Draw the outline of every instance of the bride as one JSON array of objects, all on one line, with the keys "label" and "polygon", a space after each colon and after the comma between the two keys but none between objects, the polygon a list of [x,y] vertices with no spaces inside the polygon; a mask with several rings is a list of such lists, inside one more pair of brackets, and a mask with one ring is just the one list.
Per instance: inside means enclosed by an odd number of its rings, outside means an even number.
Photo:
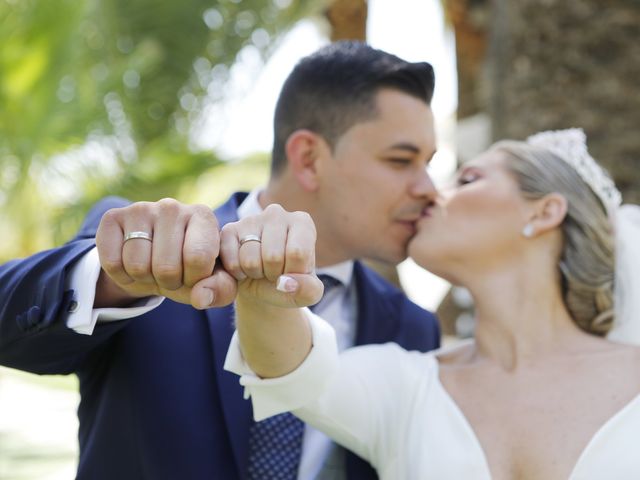
[{"label": "bride", "polygon": [[[588,154],[581,129],[539,133],[525,142],[505,141],[497,143],[484,154],[462,166],[455,186],[441,192],[436,201],[424,210],[408,250],[417,263],[454,284],[468,287],[475,301],[477,321],[475,340],[430,353],[407,352],[394,344],[357,347],[338,354],[332,328],[307,309],[291,308],[316,303],[323,288],[313,273],[315,229],[308,216],[271,206],[260,216],[229,225],[222,232],[222,251],[225,268],[239,280],[237,331],[227,357],[226,368],[240,375],[257,420],[289,410],[369,461],[382,479],[638,479],[640,474],[637,440],[640,430],[640,348],[620,343],[640,339],[639,320],[631,315],[634,292],[624,278],[635,271],[627,259],[638,256],[640,225],[638,207],[620,207],[620,193]],[[264,274],[268,258],[268,271],[283,273],[275,282]],[[242,242],[242,238],[261,232],[261,242]]]}]

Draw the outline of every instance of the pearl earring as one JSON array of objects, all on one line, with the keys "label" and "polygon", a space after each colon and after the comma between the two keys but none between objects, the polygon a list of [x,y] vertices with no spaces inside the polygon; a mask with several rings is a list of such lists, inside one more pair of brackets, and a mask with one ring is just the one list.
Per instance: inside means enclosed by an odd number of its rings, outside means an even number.
[{"label": "pearl earring", "polygon": [[530,223],[529,223],[523,228],[522,233],[522,235],[527,238],[531,238],[533,236],[534,232],[534,226]]}]

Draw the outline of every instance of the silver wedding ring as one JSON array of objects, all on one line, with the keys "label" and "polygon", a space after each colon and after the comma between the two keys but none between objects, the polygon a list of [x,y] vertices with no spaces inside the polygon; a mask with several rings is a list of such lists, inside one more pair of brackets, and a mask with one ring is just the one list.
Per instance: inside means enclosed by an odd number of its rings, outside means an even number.
[{"label": "silver wedding ring", "polygon": [[261,238],[258,236],[254,234],[248,234],[250,235],[246,235],[239,240],[240,246],[241,246],[248,242],[254,241],[260,243],[261,243]]},{"label": "silver wedding ring", "polygon": [[127,233],[124,237],[123,243],[124,243],[132,239],[143,239],[152,242],[152,236],[149,234],[143,231],[134,231]]}]

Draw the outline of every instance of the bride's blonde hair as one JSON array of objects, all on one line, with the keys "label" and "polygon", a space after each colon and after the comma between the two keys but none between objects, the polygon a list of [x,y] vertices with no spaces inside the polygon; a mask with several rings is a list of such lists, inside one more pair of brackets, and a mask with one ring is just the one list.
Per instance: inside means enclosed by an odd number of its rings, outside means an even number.
[{"label": "bride's blonde hair", "polygon": [[613,286],[615,266],[613,231],[605,208],[600,200],[571,166],[549,150],[516,141],[502,141],[492,145],[491,150],[503,152],[506,158],[506,167],[514,175],[525,198],[538,199],[550,193],[559,193],[567,199],[568,210],[562,225],[564,243],[559,266],[565,303],[577,326],[590,333],[603,336],[611,329],[614,317],[613,308]]}]

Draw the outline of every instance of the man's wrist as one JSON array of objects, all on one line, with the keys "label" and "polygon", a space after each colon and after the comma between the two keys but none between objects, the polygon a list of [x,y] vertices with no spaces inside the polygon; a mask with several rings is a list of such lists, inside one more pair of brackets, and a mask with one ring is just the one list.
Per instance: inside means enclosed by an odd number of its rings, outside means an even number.
[{"label": "man's wrist", "polygon": [[141,296],[135,296],[124,290],[120,287],[107,275],[105,271],[101,269],[96,286],[96,291],[93,308],[95,309],[102,308],[115,308],[126,307],[140,300]]}]

